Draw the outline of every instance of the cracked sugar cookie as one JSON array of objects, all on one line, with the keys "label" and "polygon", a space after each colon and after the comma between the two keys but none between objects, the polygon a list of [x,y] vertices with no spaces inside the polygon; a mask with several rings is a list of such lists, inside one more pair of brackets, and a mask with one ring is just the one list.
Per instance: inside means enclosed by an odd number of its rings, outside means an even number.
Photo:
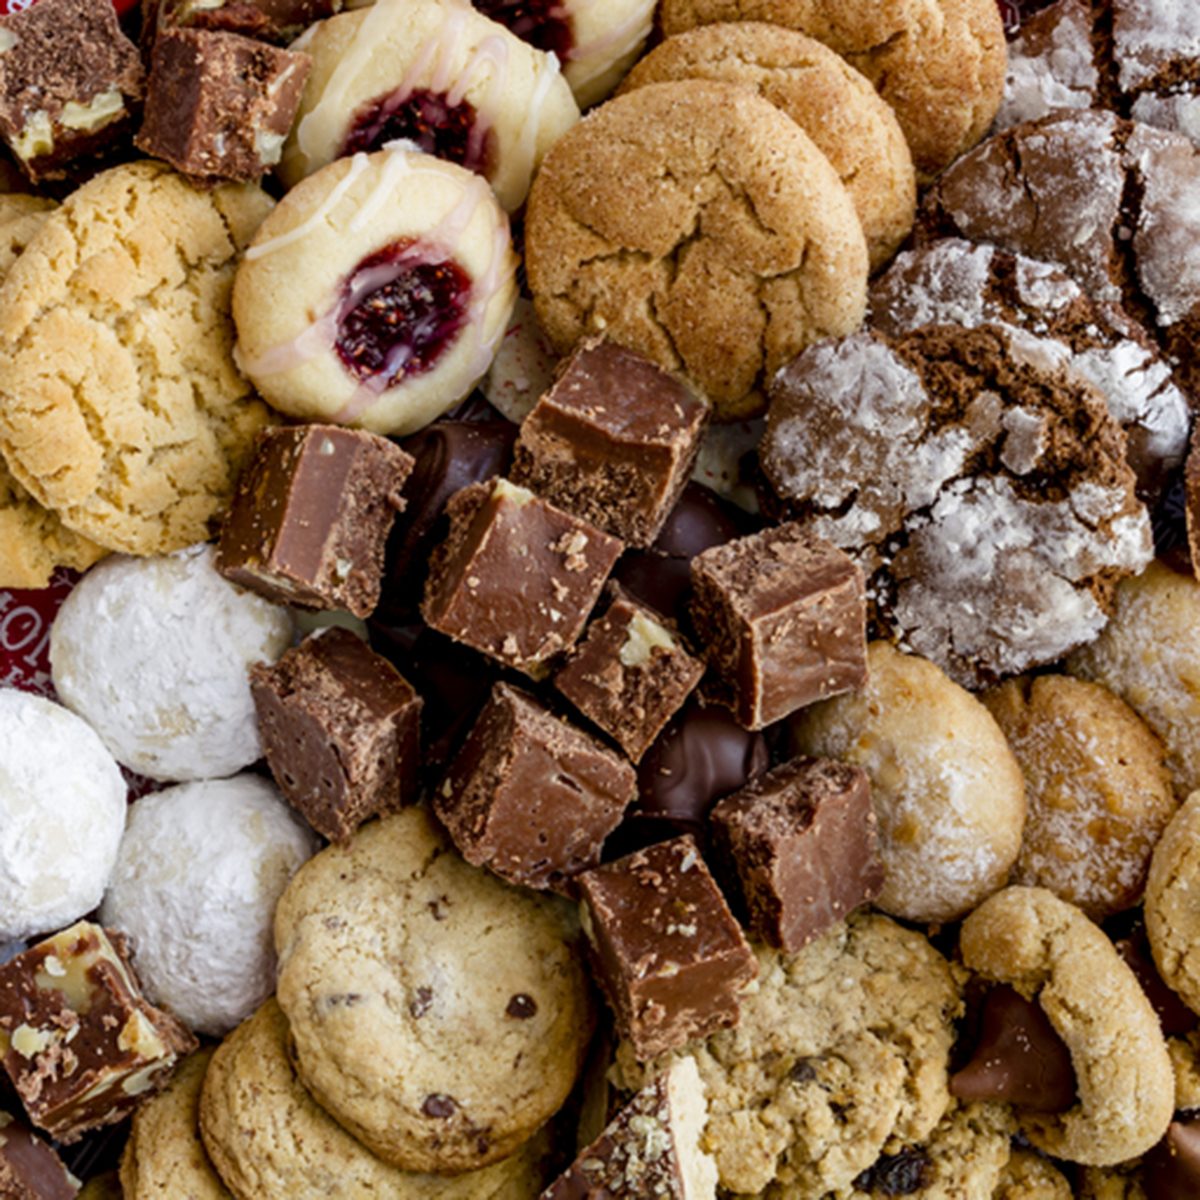
[{"label": "cracked sugar cookie", "polygon": [[237,470],[269,413],[233,364],[229,297],[236,257],[272,204],[255,186],[224,186],[201,192],[161,163],[139,162],[107,170],[73,193],[45,222],[13,265],[0,291],[0,448],[16,480],[72,530],[108,548],[139,554],[168,552],[208,538],[230,495]]},{"label": "cracked sugar cookie", "polygon": [[741,417],[764,407],[763,390],[772,373],[807,344],[857,328],[865,309],[867,250],[862,228],[849,195],[829,162],[794,122],[751,90],[728,83],[690,80],[652,84],[610,101],[567,133],[549,152],[531,190],[526,222],[526,267],[539,321],[556,348],[565,352],[583,337],[601,333],[688,377],[711,400],[718,419]]},{"label": "cracked sugar cookie", "polygon": [[1143,568],[1152,557],[1150,524],[1125,457],[1125,438],[1097,392],[1001,328],[987,325],[972,329],[936,325],[893,339],[872,331],[808,349],[776,377],[760,460],[775,497],[766,499],[793,516],[808,517],[816,533],[853,554],[865,571],[875,624],[966,686],[979,686],[1059,658],[1098,634],[1107,620],[1116,581]]}]

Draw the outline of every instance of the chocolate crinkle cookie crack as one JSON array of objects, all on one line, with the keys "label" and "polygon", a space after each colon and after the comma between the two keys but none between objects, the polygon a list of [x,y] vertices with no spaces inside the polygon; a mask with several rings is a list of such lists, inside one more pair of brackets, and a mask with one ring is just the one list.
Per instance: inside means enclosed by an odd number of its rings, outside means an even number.
[{"label": "chocolate crinkle cookie crack", "polygon": [[854,555],[868,576],[873,621],[880,630],[934,661],[964,686],[976,686],[1057,659],[1104,628],[1117,580],[1144,567],[1152,557],[1148,515],[1135,497],[1133,473],[1125,461],[1125,440],[1098,393],[1051,363],[1017,332],[986,325],[973,330],[934,325],[895,339],[869,332],[813,347],[777,375],[760,460],[771,490],[763,499],[771,511],[811,520],[813,530]]}]

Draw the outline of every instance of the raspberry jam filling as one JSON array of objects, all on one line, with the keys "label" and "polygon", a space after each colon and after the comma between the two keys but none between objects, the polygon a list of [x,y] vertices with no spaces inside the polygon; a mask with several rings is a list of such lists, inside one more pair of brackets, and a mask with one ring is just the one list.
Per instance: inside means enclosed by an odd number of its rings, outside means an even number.
[{"label": "raspberry jam filling", "polygon": [[473,7],[494,21],[505,26],[521,40],[543,51],[555,53],[561,62],[567,62],[574,47],[574,40],[569,22],[565,19],[566,8],[553,0],[472,0]]},{"label": "raspberry jam filling", "polygon": [[471,290],[471,279],[466,271],[451,259],[435,257],[437,252],[410,240],[391,244],[362,260],[346,282],[338,312],[336,350],[343,364],[354,378],[379,390],[395,385],[401,378],[419,374],[433,367],[466,323]]},{"label": "raspberry jam filling", "polygon": [[494,161],[493,133],[471,103],[464,99],[451,104],[447,94],[423,89],[402,89],[362,105],[354,115],[342,151],[343,155],[377,150],[392,141],[405,140],[412,142],[420,150],[483,175],[487,175]]}]

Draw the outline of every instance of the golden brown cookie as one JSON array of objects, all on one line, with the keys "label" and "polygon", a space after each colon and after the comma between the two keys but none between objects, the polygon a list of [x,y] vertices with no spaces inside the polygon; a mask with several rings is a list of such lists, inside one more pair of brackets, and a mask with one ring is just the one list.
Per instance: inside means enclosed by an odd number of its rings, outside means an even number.
[{"label": "golden brown cookie", "polygon": [[47,197],[17,193],[0,194],[0,276],[7,274],[32,237],[41,227],[49,213],[57,207],[56,203]]},{"label": "golden brown cookie", "polygon": [[831,47],[870,80],[895,111],[923,181],[928,181],[960,154],[978,142],[990,125],[1002,98],[1007,60],[1003,26],[995,0],[663,0],[659,14],[664,34],[670,36],[699,25],[735,21],[763,21],[796,29]]},{"label": "golden brown cookie", "polygon": [[111,548],[142,554],[161,553],[206,539],[230,492],[235,474],[255,430],[267,422],[268,412],[233,365],[229,297],[236,257],[272,204],[258,188],[228,185],[202,193],[161,163],[139,162],[107,170],[73,193],[32,238],[0,289],[0,448],[18,482],[73,530]]},{"label": "golden brown cookie", "polygon": [[1200,908],[1195,901],[1200,884],[1200,791],[1189,796],[1171,821],[1154,851],[1146,887],[1145,910],[1146,928],[1156,965],[1164,981],[1195,1011],[1200,1012]]},{"label": "golden brown cookie", "polygon": [[799,124],[830,162],[850,194],[866,236],[872,272],[888,261],[912,228],[917,187],[911,155],[894,113],[860,73],[822,43],[794,31],[756,21],[711,25],[689,30],[666,40],[639,62],[625,79],[618,95],[652,83],[686,79],[704,79],[734,83],[752,88]]},{"label": "golden brown cookie", "polygon": [[1027,1150],[1013,1149],[991,1200],[1072,1200],[1072,1190],[1069,1182],[1063,1174],[1045,1158]]},{"label": "golden brown cookie", "polygon": [[1134,905],[1141,895],[1154,846],[1177,806],[1162,744],[1128,706],[1100,685],[1062,676],[1013,679],[981,697],[1005,734],[1025,777],[1028,812],[1020,854],[1009,882],[1044,887],[1097,920]]},{"label": "golden brown cookie", "polygon": [[526,265],[539,322],[557,348],[565,352],[582,337],[602,332],[670,369],[682,371],[708,396],[719,418],[734,418],[762,408],[762,389],[772,373],[810,342],[848,332],[859,324],[865,310],[867,247],[852,201],[827,159],[793,121],[753,91],[732,84],[692,80],[648,85],[609,102],[568,132],[549,152],[531,190],[526,225]]}]

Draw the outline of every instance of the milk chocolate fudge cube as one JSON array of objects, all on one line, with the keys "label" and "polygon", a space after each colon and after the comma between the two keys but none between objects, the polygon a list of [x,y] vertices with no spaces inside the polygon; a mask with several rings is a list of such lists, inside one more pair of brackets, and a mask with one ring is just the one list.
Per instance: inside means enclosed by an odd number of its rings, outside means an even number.
[{"label": "milk chocolate fudge cube", "polygon": [[0,16],[0,134],[30,178],[35,181],[65,177],[68,162],[94,152],[125,132],[144,89],[144,73],[137,48],[121,31],[111,0],[41,0],[25,10]]},{"label": "milk chocolate fudge cube", "polygon": [[717,804],[710,817],[714,848],[729,866],[729,875],[742,897],[755,935],[792,955],[841,920],[858,905],[876,897],[884,881],[868,778],[860,768],[832,760],[799,758],[775,768]]},{"label": "milk chocolate fudge cube", "polygon": [[422,610],[425,621],[434,629],[536,679],[548,673],[550,660],[576,642],[623,546],[619,540],[502,478],[462,489],[448,501],[449,535],[433,555]]},{"label": "milk chocolate fudge cube", "polygon": [[592,622],[583,641],[576,647],[568,664],[555,676],[554,686],[600,729],[611,736],[636,764],[699,682],[704,670],[702,663],[688,654],[677,631],[651,609],[618,591],[604,616]]},{"label": "milk chocolate fudge cube", "polygon": [[356,828],[369,817],[398,808],[416,798],[420,750],[420,716],[422,700],[394,666],[346,629],[334,628],[310,637],[272,664],[260,663],[251,667],[250,680],[265,756],[282,793],[318,833],[335,842],[347,842]]},{"label": "milk chocolate fudge cube", "polygon": [[254,180],[278,161],[300,102],[311,61],[308,55],[271,46],[237,34],[193,29],[163,30],[155,40],[147,89],[145,119],[134,143],[145,153],[166,160],[183,173],[206,180]]},{"label": "milk chocolate fudge cube", "polygon": [[705,404],[681,382],[641,355],[605,341],[583,342],[566,363],[554,385],[525,418],[516,448],[512,479],[636,547],[650,546],[684,489],[697,454],[708,410]]},{"label": "milk chocolate fudge cube", "polygon": [[758,976],[757,961],[690,835],[657,844],[580,875],[578,882],[583,901],[582,916],[601,986],[615,1014],[618,1030],[631,1044],[638,1059],[644,1060],[738,1022],[741,991]]},{"label": "milk chocolate fudge cube", "polygon": [[563,890],[574,875],[598,863],[602,844],[636,794],[636,775],[629,763],[598,740],[555,716],[528,694],[502,682],[498,684],[434,798],[434,807],[467,862],[487,867],[509,881],[534,888]]},{"label": "milk chocolate fudge cube", "polygon": [[118,1122],[149,1093],[166,1084],[177,1061],[197,1047],[196,1039],[172,1015],[152,1006],[143,996],[121,935],[83,920],[30,948],[0,967],[0,1060],[33,1123],[64,1143],[74,1142],[87,1130]]},{"label": "milk chocolate fudge cube", "polygon": [[719,695],[746,729],[760,729],[781,719],[803,706],[861,686],[866,680],[866,609],[863,573],[844,552],[808,532],[797,522],[770,528],[705,551],[691,562],[693,593],[690,610],[696,631],[718,683]]},{"label": "milk chocolate fudge cube", "polygon": [[158,4],[152,1],[143,4],[144,28],[152,38],[157,30],[164,31],[173,28],[191,28],[235,33],[261,40],[289,42],[314,22],[333,15],[343,8],[342,0],[162,0]]},{"label": "milk chocolate fudge cube", "polygon": [[325,424],[266,430],[258,436],[252,461],[242,473],[218,543],[217,568],[227,579],[278,602],[313,609],[346,609],[360,617],[369,616],[378,601],[387,537],[396,514],[403,509],[401,491],[414,460],[389,440],[370,433]]},{"label": "milk chocolate fudge cube", "polygon": [[24,1123],[9,1113],[0,1111],[0,1195],[8,1200],[72,1200],[78,1193],[81,1183],[72,1176],[53,1148],[40,1138]]}]

